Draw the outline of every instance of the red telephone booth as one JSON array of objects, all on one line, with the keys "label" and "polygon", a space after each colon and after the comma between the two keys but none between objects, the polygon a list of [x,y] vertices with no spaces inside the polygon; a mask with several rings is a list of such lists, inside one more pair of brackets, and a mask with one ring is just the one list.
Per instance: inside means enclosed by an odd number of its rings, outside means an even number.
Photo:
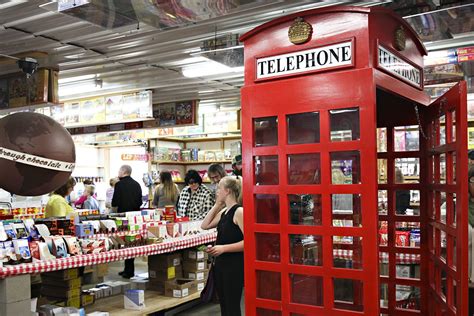
[{"label": "red telephone booth", "polygon": [[245,226],[245,288],[246,315],[467,315],[467,202],[467,136],[466,85],[462,81],[433,103],[423,91],[423,56],[427,52],[410,25],[390,11],[379,8],[333,7],[294,14],[269,22],[241,36],[245,46],[245,85],[242,89],[243,163]]}]

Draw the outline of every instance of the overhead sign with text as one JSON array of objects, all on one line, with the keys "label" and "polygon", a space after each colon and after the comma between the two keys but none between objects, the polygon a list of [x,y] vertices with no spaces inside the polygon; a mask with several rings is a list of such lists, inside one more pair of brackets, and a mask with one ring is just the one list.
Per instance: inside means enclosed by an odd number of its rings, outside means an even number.
[{"label": "overhead sign with text", "polygon": [[422,70],[419,68],[414,66],[393,53],[389,50],[379,45],[378,48],[378,56],[377,60],[378,68],[397,78],[402,80],[414,86],[419,89],[423,89]]},{"label": "overhead sign with text", "polygon": [[263,80],[300,74],[323,71],[333,69],[350,66],[354,66],[354,44],[352,39],[341,43],[308,49],[279,55],[260,58],[256,58],[256,80]]}]

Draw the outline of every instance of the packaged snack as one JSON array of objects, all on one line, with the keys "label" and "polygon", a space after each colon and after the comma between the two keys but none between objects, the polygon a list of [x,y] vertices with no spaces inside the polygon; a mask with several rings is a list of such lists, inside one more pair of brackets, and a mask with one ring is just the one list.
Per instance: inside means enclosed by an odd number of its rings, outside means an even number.
[{"label": "packaged snack", "polygon": [[406,231],[396,231],[396,246],[401,247],[408,247],[410,244],[410,232]]},{"label": "packaged snack", "polygon": [[421,236],[420,235],[420,231],[419,229],[415,229],[411,231],[410,236],[410,247],[420,247]]},{"label": "packaged snack", "polygon": [[52,237],[52,254],[57,258],[64,258],[69,257],[67,250],[67,248],[63,238],[58,236],[54,236],[56,237]]},{"label": "packaged snack", "polygon": [[73,256],[82,254],[82,250],[78,240],[77,237],[69,236],[64,236],[63,238],[67,246],[68,252],[69,254]]},{"label": "packaged snack", "polygon": [[22,262],[27,263],[31,262],[32,258],[30,250],[27,239],[18,239],[13,241],[13,243],[16,255],[20,257]]}]

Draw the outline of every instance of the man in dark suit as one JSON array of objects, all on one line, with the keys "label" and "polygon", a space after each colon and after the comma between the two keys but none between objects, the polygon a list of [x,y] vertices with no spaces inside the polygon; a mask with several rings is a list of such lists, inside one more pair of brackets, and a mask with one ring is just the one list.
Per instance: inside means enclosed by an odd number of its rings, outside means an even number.
[{"label": "man in dark suit", "polygon": [[[112,205],[112,210],[120,213],[124,213],[130,211],[139,211],[142,203],[142,192],[140,184],[131,177],[132,169],[129,165],[122,165],[119,170],[118,176],[120,180],[115,186],[114,192],[111,205]],[[134,258],[130,259],[126,259],[124,270],[118,274],[125,278],[130,278],[134,276]]]}]

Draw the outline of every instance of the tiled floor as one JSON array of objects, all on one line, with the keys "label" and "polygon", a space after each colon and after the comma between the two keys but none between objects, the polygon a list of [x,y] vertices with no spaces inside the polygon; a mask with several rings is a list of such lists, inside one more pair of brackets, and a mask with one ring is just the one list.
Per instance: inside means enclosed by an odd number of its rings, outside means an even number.
[{"label": "tiled floor", "polygon": [[[216,316],[220,315],[220,308],[218,304],[213,304],[200,304],[185,311],[175,314],[178,316]],[[123,262],[115,262],[109,264],[109,275],[104,279],[109,280],[124,280],[117,273],[123,270]],[[138,257],[135,261],[135,274],[145,273],[148,271],[147,264],[144,260]],[[241,309],[244,312],[244,303],[242,298]],[[244,313],[241,314],[244,315]]]}]

